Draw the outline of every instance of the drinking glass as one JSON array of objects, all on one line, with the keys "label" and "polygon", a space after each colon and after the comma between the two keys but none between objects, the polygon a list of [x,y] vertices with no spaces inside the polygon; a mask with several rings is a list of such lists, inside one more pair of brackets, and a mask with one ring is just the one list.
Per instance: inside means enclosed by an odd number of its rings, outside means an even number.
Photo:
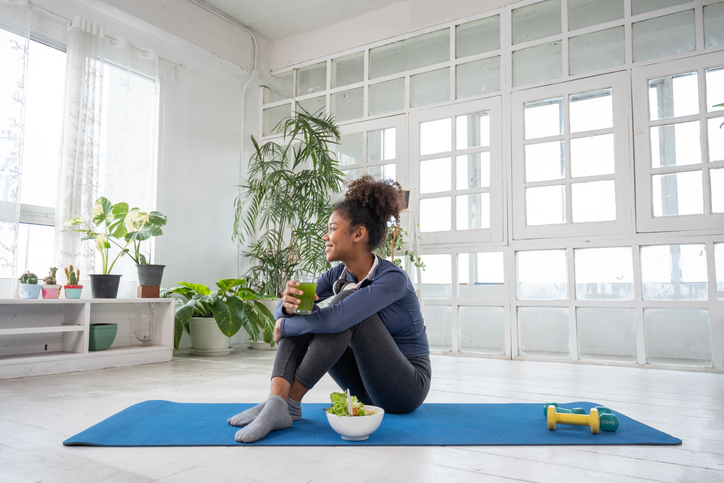
[{"label": "drinking glass", "polygon": [[316,276],[304,274],[306,275],[298,275],[297,280],[300,284],[297,288],[304,293],[296,296],[301,300],[294,312],[296,314],[302,314],[306,315],[311,314],[314,302],[314,298],[316,290],[317,280]]}]

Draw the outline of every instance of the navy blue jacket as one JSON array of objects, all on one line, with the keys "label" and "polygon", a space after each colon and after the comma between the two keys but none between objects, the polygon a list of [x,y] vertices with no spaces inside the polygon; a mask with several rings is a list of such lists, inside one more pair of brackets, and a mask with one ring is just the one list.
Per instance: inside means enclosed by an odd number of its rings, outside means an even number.
[{"label": "navy blue jacket", "polygon": [[[406,272],[389,261],[380,259],[372,279],[364,279],[356,291],[336,304],[323,308],[318,308],[308,315],[288,315],[283,312],[281,300],[274,311],[275,319],[283,318],[281,325],[282,335],[286,337],[312,333],[339,333],[377,313],[390,333],[403,355],[408,358],[425,356],[429,354],[428,341],[419,303],[412,283]],[[318,281],[316,292],[321,301],[333,296],[333,285],[340,277],[345,269],[344,264],[340,264],[321,275]],[[347,272],[347,280],[354,282],[354,277]]]}]

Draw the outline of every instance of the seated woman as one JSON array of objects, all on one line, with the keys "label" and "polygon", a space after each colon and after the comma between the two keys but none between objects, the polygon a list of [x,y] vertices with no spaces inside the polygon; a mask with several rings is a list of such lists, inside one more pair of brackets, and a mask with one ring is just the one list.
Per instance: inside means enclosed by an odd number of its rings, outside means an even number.
[{"label": "seated woman", "polygon": [[245,427],[236,433],[235,441],[249,443],[262,439],[271,431],[289,428],[293,421],[301,418],[301,399],[328,372],[343,390],[349,389],[362,403],[378,406],[390,413],[411,413],[423,403],[430,389],[431,373],[427,335],[414,287],[405,271],[371,253],[385,240],[389,219],[399,220],[399,184],[391,181],[376,181],[368,175],[351,183],[344,200],[338,203],[329,219],[329,232],[324,236],[326,260],[342,262],[318,278],[315,300],[332,299],[329,306],[315,309],[310,315],[292,315],[300,300],[295,297],[300,294],[297,281],[289,281],[275,313],[274,339],[278,344],[272,376],[269,398],[264,402],[229,419],[228,424]]}]

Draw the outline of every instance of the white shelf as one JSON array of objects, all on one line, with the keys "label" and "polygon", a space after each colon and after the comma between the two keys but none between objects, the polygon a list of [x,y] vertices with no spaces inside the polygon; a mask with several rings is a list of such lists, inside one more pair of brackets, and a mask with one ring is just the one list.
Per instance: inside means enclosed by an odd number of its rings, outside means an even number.
[{"label": "white shelf", "polygon": [[81,332],[85,331],[85,326],[75,325],[73,326],[40,327],[30,328],[16,328],[0,329],[0,336],[11,335],[19,335],[42,334],[54,333],[75,332]]}]

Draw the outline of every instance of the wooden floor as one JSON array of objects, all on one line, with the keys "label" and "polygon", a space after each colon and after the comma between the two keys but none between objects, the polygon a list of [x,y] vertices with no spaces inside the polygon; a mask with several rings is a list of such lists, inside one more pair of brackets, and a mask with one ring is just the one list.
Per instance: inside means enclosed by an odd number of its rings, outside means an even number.
[{"label": "wooden floor", "polygon": [[[128,448],[62,447],[62,441],[128,406],[153,398],[182,402],[255,402],[265,399],[273,353],[240,348],[228,357],[196,358],[180,353],[169,363],[0,381],[0,481],[7,482],[294,482],[362,483],[367,482],[459,482],[463,481],[598,482],[660,481],[665,482],[724,482],[724,375],[718,374],[443,356],[433,356],[433,386],[427,402],[497,402],[595,401],[684,440],[682,446],[379,447],[228,447]],[[304,402],[328,402],[328,394],[337,387],[327,376],[308,396]]]}]

